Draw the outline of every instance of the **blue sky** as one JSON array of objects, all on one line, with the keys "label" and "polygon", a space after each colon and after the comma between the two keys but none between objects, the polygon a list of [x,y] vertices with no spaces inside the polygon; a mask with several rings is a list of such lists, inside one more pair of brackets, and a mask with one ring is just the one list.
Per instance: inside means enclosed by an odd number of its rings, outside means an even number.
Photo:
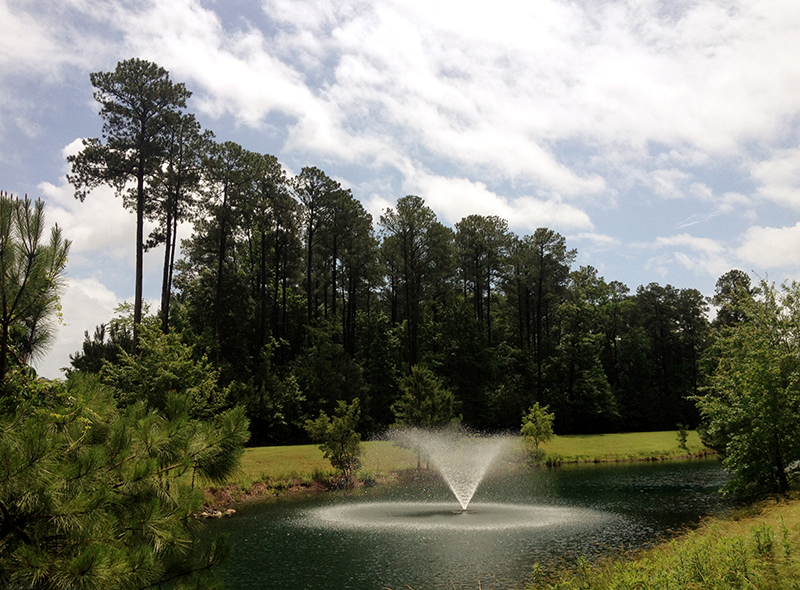
[{"label": "blue sky", "polygon": [[[134,219],[108,189],[98,189],[80,204],[66,181],[66,155],[79,150],[81,137],[99,137],[101,127],[88,73],[112,70],[118,61],[137,56],[160,64],[194,93],[189,108],[221,140],[236,140],[247,149],[276,155],[291,174],[308,165],[317,166],[349,188],[375,217],[405,194],[418,194],[450,226],[468,214],[501,215],[520,236],[545,226],[560,232],[578,253],[577,265],[594,265],[607,280],[620,280],[633,289],[653,281],[712,294],[717,277],[733,267],[779,282],[800,276],[800,4],[792,0],[608,0],[496,0],[490,4],[455,0],[216,0],[106,0],[0,0],[0,189],[45,199],[49,222],[57,222],[73,242],[63,303],[65,323],[51,352],[37,362],[41,373],[56,377],[88,329],[111,318],[115,306],[133,295]],[[146,255],[145,297],[155,301],[159,293],[159,251]]]}]

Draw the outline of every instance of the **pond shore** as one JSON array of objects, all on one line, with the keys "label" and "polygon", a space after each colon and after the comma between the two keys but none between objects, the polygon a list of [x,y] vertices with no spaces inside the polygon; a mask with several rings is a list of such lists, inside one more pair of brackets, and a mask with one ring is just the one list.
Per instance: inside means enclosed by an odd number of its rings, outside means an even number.
[{"label": "pond shore", "polygon": [[[247,448],[238,477],[225,486],[207,487],[205,491],[207,512],[215,514],[240,503],[291,496],[314,494],[333,489],[340,489],[342,485],[316,445]],[[701,458],[715,453],[703,446],[696,432],[690,430],[685,447],[678,446],[677,431],[657,432],[558,436],[542,448],[546,455],[543,464],[553,467],[572,464],[675,460]],[[373,485],[388,485],[398,480],[398,475],[416,468],[416,456],[411,450],[401,448],[388,441],[368,441],[363,444],[362,468],[355,483],[356,487],[369,487]],[[519,464],[527,461],[521,440],[505,458],[506,463]]]}]

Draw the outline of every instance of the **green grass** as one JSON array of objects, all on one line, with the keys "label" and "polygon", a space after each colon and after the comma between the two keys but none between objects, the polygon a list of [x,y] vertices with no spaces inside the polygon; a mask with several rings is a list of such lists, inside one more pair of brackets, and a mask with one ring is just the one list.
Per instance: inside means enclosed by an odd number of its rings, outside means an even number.
[{"label": "green grass", "polygon": [[594,563],[581,562],[575,567],[549,571],[536,567],[529,590],[616,590],[662,589],[733,590],[741,589],[792,590],[800,589],[800,500],[769,501],[739,512],[731,517],[709,519],[696,530],[637,555],[602,560]]},{"label": "green grass", "polygon": [[593,435],[572,435],[558,436],[541,447],[551,462],[593,462],[662,459],[674,458],[691,454],[700,454],[708,451],[701,442],[697,431],[689,431],[685,450],[679,447],[677,431],[603,434]]},{"label": "green grass", "polygon": [[[331,465],[323,456],[317,445],[296,445],[247,448],[234,483],[241,489],[247,490],[256,482],[280,483],[284,486],[293,481],[307,483],[311,481],[315,473],[332,473]],[[396,470],[410,468],[416,465],[415,455],[408,450],[399,448],[387,441],[369,441],[363,443],[363,453],[362,458],[363,470],[373,475],[385,476]]]}]

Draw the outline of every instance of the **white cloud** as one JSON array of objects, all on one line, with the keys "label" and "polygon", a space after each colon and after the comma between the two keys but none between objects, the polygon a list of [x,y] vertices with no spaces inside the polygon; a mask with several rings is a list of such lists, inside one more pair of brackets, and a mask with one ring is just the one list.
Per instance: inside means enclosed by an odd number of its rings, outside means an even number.
[{"label": "white cloud", "polygon": [[613,248],[620,245],[620,240],[613,236],[590,232],[582,232],[569,236],[569,238],[587,242],[591,244],[594,250],[598,250],[600,248]]},{"label": "white cloud", "polygon": [[38,8],[30,3],[11,0],[0,0],[0,20],[3,24],[3,33],[0,37],[0,76],[20,73],[31,69],[53,75],[65,64],[86,63],[82,56],[85,45],[70,46],[73,32],[45,9],[45,16],[28,11]]},{"label": "white cloud", "polygon": [[106,187],[101,187],[92,191],[83,202],[74,198],[73,193],[74,189],[65,182],[58,187],[46,181],[38,186],[45,196],[47,205],[46,214],[48,223],[56,223],[63,229],[65,237],[71,240],[70,262],[82,266],[90,266],[94,264],[93,257],[99,254],[117,261],[117,263],[130,263],[134,243],[136,222],[134,215],[123,207],[119,198],[115,197],[113,189]]},{"label": "white cloud", "polygon": [[771,227],[753,226],[746,231],[743,237],[741,246],[737,248],[736,253],[741,260],[754,266],[754,270],[767,269],[786,267],[797,269],[800,265],[800,222],[793,226],[781,227]]},{"label": "white cloud", "polygon": [[[706,162],[713,153],[741,154],[745,142],[783,134],[782,119],[800,108],[800,64],[793,57],[800,48],[800,16],[791,3],[743,3],[734,7],[715,0],[674,6],[627,1],[597,5],[546,0],[531,6],[509,1],[487,6],[451,1],[421,3],[408,0],[350,0],[331,5],[317,0],[265,0],[263,8],[269,27],[257,28],[257,19],[222,22],[213,4],[205,7],[196,0],[118,5],[105,11],[131,51],[161,63],[196,90],[195,106],[212,117],[230,113],[247,126],[261,128],[273,113],[290,118],[283,148],[301,154],[318,154],[344,162],[401,168],[405,158],[438,160],[458,167],[469,181],[512,181],[523,190],[568,199],[610,192],[601,164],[611,165],[621,155],[636,162],[652,145],[666,147],[664,163]],[[665,168],[651,174],[654,189],[666,195],[680,196],[686,172]],[[583,146],[593,154],[591,164],[566,164],[559,144],[565,140]]]},{"label": "white cloud", "polygon": [[696,275],[704,276],[717,277],[731,268],[728,258],[728,252],[726,246],[717,240],[683,233],[667,237],[659,237],[649,246],[653,248],[670,250],[665,254],[661,254],[652,258],[648,262],[649,267],[655,269],[663,276],[667,276],[669,272],[669,267],[676,262]]},{"label": "white cloud", "polygon": [[544,200],[529,196],[518,197],[513,199],[501,196],[489,190],[485,184],[462,178],[449,178],[419,172],[408,183],[409,192],[418,194],[446,223],[453,224],[470,214],[495,215],[509,221],[510,226],[522,231],[532,231],[540,227],[591,229],[593,224],[585,212],[557,199]]},{"label": "white cloud", "polygon": [[[77,69],[85,86],[87,71],[112,68],[115,61],[135,55],[158,62],[195,92],[191,105],[207,126],[228,137],[245,137],[245,148],[273,153],[295,168],[315,164],[354,189],[375,218],[403,192],[419,194],[450,224],[471,213],[501,215],[522,232],[544,225],[573,232],[591,249],[615,253],[624,273],[641,272],[652,249],[622,251],[634,229],[645,229],[633,215],[648,214],[657,198],[670,198],[670,214],[648,219],[646,227],[652,237],[690,226],[697,236],[663,238],[651,267],[671,278],[677,272],[711,273],[736,254],[770,263],[783,246],[775,237],[775,250],[763,249],[754,236],[774,232],[790,239],[772,204],[794,208],[800,206],[800,147],[798,116],[800,112],[800,6],[792,0],[703,0],[672,3],[632,0],[605,2],[542,0],[534,3],[500,0],[492,4],[406,0],[264,0],[259,6],[190,0],[133,0],[127,3],[81,0],[46,3],[0,0],[0,18],[11,32],[0,40],[0,77],[34,75],[36,82],[58,97]],[[132,268],[133,218],[109,192],[97,191],[83,205],[73,201],[69,187],[44,176],[49,218],[62,224],[74,243],[71,267],[108,284],[106,260],[126,269]],[[16,140],[56,133],[45,114],[49,95],[34,110],[0,97],[4,172],[23,160],[8,148]],[[752,228],[741,244],[735,242],[742,218],[765,227]],[[702,242],[701,227],[727,239]],[[749,183],[732,184],[750,171]],[[780,254],[784,264],[794,264],[788,254]],[[92,102],[87,91],[79,109]],[[90,275],[90,265],[103,268]]]},{"label": "white cloud", "polygon": [[692,250],[709,254],[719,254],[725,251],[724,246],[717,241],[709,238],[696,237],[686,233],[668,237],[658,237],[655,242],[657,246],[685,246]]},{"label": "white cloud", "polygon": [[800,148],[775,151],[770,159],[755,163],[751,169],[751,177],[760,184],[756,193],[761,197],[794,209],[800,209]]}]

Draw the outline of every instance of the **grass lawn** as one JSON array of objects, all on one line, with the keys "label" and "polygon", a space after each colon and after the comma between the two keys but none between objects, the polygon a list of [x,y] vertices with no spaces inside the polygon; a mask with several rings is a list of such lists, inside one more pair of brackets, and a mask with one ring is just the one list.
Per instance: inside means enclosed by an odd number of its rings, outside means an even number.
[{"label": "grass lawn", "polygon": [[565,462],[581,462],[614,461],[670,458],[690,454],[698,454],[706,451],[696,431],[689,431],[686,446],[688,450],[679,448],[677,431],[672,431],[586,435],[572,435],[558,436],[541,447],[551,460],[556,459]]}]

